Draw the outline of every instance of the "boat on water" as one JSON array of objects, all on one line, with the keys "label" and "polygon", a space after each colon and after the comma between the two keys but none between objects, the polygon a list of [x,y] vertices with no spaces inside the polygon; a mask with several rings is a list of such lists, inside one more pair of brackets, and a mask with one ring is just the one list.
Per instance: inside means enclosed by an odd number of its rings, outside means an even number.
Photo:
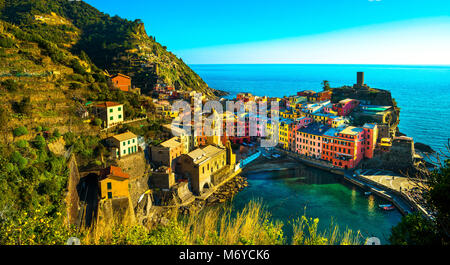
[{"label": "boat on water", "polygon": [[380,204],[379,207],[382,208],[388,207],[392,207],[392,204]]},{"label": "boat on water", "polygon": [[391,205],[392,206],[386,207],[381,208],[386,211],[394,210],[395,208],[395,207]]}]

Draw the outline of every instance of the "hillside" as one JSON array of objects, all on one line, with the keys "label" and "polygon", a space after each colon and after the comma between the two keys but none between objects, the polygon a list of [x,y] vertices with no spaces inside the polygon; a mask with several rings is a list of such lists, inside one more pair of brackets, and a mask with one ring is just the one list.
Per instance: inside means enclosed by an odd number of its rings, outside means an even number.
[{"label": "hillside", "polygon": [[209,88],[205,82],[182,61],[146,33],[143,24],[140,20],[130,21],[116,16],[112,17],[99,11],[91,6],[81,1],[53,0],[28,0],[24,1],[0,0],[1,19],[7,22],[18,26],[26,32],[38,34],[66,51],[75,55],[86,54],[98,68],[106,70],[110,73],[120,72],[132,76],[136,86],[140,87],[144,93],[151,90],[154,84],[160,82],[184,90],[194,90],[213,95],[214,90]]}]

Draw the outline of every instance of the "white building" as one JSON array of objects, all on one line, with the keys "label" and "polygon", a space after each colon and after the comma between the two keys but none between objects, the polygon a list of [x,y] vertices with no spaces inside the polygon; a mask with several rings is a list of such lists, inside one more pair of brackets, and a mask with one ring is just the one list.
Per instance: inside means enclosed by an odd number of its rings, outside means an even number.
[{"label": "white building", "polygon": [[95,116],[103,120],[103,124],[105,128],[109,128],[113,126],[123,122],[124,120],[123,108],[123,104],[118,103],[114,102],[105,102],[96,105],[95,108],[94,112]]},{"label": "white building", "polygon": [[128,155],[138,152],[138,137],[134,134],[131,132],[127,132],[125,133],[119,134],[109,138],[107,140],[112,149],[111,149],[114,157],[117,158],[121,158]]}]

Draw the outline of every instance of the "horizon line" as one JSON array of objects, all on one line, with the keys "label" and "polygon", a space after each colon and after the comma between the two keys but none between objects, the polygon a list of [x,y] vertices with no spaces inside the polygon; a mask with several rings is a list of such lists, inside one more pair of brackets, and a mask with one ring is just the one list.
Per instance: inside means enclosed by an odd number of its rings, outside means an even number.
[{"label": "horizon line", "polygon": [[450,67],[450,64],[393,64],[361,63],[185,63],[188,65],[363,65],[384,66],[439,66]]}]

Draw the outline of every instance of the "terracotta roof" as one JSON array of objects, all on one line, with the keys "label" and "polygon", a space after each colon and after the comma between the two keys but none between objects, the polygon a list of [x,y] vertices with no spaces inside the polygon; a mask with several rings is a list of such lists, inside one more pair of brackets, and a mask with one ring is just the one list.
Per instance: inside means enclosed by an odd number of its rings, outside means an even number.
[{"label": "terracotta roof", "polygon": [[129,179],[130,177],[130,175],[122,171],[122,170],[120,167],[110,166],[101,171],[101,177],[102,179],[110,177],[116,177],[124,179]]},{"label": "terracotta roof", "polygon": [[127,133],[124,133],[113,136],[111,137],[121,142],[122,141],[129,140],[127,139],[132,139],[137,137],[134,133],[130,132],[125,132]]},{"label": "terracotta roof", "polygon": [[117,74],[112,76],[111,78],[114,78],[119,76],[129,79],[130,79],[132,78],[128,76],[120,73]]},{"label": "terracotta roof", "polygon": [[123,105],[124,104],[119,104],[121,103],[107,101],[107,102],[100,103],[95,106],[98,107],[104,108],[108,107],[111,107]]}]

